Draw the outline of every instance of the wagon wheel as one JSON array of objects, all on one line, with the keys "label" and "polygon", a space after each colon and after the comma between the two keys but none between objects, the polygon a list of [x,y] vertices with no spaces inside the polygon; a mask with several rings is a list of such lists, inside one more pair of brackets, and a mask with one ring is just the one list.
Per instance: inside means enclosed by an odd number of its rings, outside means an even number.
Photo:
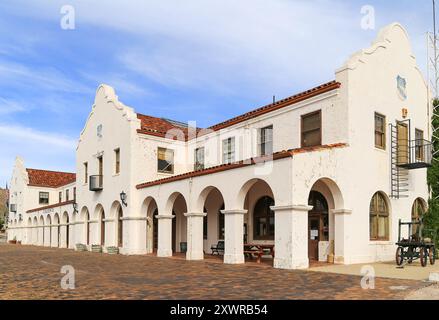
[{"label": "wagon wheel", "polygon": [[422,267],[426,267],[427,265],[428,252],[426,248],[425,247],[421,247],[420,250],[420,259]]},{"label": "wagon wheel", "polygon": [[398,247],[396,251],[396,262],[397,266],[401,266],[402,265],[404,260],[403,252],[403,250],[404,252],[403,247]]},{"label": "wagon wheel", "polygon": [[435,246],[431,246],[433,247],[430,247],[429,252],[429,256],[430,264],[433,265],[435,264],[436,254]]}]

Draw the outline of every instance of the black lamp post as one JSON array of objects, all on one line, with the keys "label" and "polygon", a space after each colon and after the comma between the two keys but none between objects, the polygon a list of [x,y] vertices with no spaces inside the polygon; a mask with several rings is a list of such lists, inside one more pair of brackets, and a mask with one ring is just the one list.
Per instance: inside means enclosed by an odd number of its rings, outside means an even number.
[{"label": "black lamp post", "polygon": [[122,203],[126,208],[127,206],[127,201],[126,203],[127,195],[123,190],[120,194],[120,198]]}]

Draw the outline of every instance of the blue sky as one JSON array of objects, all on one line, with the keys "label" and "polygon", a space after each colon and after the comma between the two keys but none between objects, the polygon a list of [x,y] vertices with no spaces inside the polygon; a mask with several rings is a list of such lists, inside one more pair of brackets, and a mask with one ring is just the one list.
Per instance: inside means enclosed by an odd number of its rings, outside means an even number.
[{"label": "blue sky", "polygon": [[[75,150],[78,136],[91,109],[96,88],[101,82],[114,86],[121,101],[134,108],[137,112],[184,121],[195,120],[200,127],[208,126],[270,102],[273,95],[282,98],[334,79],[334,71],[354,52],[369,45],[381,27],[395,21],[402,23],[409,30],[414,52],[422,69],[426,69],[426,31],[431,30],[431,0],[372,1],[332,0],[237,0],[149,0],[143,1],[61,0],[2,0],[0,4],[0,186],[9,180],[16,154],[22,156],[28,167],[70,171],[75,171]],[[361,7],[369,4],[375,8],[376,30],[362,30],[361,25]],[[61,29],[61,8],[67,4],[75,7],[75,30]]]}]

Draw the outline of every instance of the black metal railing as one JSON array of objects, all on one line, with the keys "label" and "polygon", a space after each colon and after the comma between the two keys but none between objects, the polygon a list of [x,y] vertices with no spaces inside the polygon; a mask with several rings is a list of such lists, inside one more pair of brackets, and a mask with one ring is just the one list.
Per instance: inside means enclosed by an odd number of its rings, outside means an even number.
[{"label": "black metal railing", "polygon": [[89,178],[89,190],[92,191],[99,191],[103,190],[103,175],[91,175]]},{"label": "black metal railing", "polygon": [[432,159],[432,144],[430,141],[423,139],[418,139],[412,140],[406,146],[398,146],[397,155],[397,165],[400,167],[405,168],[410,170],[415,169],[426,168],[431,167]]}]

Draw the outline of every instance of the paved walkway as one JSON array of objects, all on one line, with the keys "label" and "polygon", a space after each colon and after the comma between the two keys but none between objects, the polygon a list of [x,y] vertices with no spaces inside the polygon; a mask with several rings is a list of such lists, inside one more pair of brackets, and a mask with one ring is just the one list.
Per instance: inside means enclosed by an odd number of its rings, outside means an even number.
[{"label": "paved walkway", "polygon": [[[415,290],[425,287],[425,283],[412,280],[376,279],[375,290],[365,290],[360,287],[361,276],[317,272],[278,270],[263,264],[227,265],[216,262],[211,259],[199,262],[186,261],[179,258],[158,258],[154,256],[129,256],[98,254],[89,252],[76,252],[64,249],[56,249],[28,246],[0,244],[0,299],[243,299],[247,300],[266,299],[402,299]],[[61,290],[60,281],[63,276],[60,272],[63,265],[72,265],[76,273],[76,288],[72,290]]]},{"label": "paved walkway", "polygon": [[328,265],[313,267],[309,270],[313,271],[351,275],[362,275],[361,271],[364,266],[372,267],[377,277],[397,279],[427,281],[431,273],[439,273],[439,261],[434,265],[427,264],[429,265],[423,269],[419,261],[415,261],[411,264],[407,264],[402,268],[397,268],[396,263],[394,262],[387,262],[367,264],[345,265]]}]

